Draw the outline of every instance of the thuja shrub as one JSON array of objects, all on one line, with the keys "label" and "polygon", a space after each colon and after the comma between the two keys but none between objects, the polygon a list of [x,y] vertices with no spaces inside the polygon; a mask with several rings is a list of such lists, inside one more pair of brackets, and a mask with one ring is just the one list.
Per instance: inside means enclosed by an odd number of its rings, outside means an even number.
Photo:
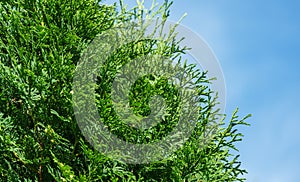
[{"label": "thuja shrub", "polygon": [[[96,36],[121,23],[140,20],[147,16],[160,16],[164,21],[169,15],[169,9],[172,3],[167,1],[160,6],[147,11],[140,2],[138,6],[128,10],[122,1],[109,6],[99,0],[8,0],[0,2],[0,152],[0,181],[210,181],[244,181],[243,174],[247,172],[242,168],[237,156],[233,154],[236,142],[241,140],[242,134],[235,128],[240,125],[248,125],[244,120],[249,116],[239,120],[236,111],[225,125],[224,118],[217,109],[216,96],[209,88],[210,81],[205,72],[195,69],[195,66],[184,63],[183,69],[194,76],[197,80],[200,102],[199,107],[200,113],[199,120],[189,140],[178,150],[169,157],[159,161],[143,164],[128,164],[106,156],[94,149],[82,134],[77,124],[72,103],[73,89],[73,76],[82,54]],[[144,144],[152,140],[158,140],[165,136],[172,129],[179,117],[176,111],[176,107],[180,107],[180,99],[176,90],[163,77],[159,78],[147,75],[138,80],[132,87],[129,95],[131,108],[136,115],[146,116],[150,112],[148,106],[149,98],[158,93],[166,99],[169,113],[163,120],[149,131],[141,132],[126,125],[119,119],[113,109],[110,95],[112,86],[111,82],[115,76],[119,67],[125,64],[130,60],[144,55],[159,54],[174,60],[187,50],[179,47],[179,43],[169,40],[163,42],[146,40],[136,44],[129,44],[116,51],[109,59],[98,75],[95,88],[96,96],[95,101],[101,117],[112,132],[127,142]],[[200,148],[199,143],[203,142],[203,135],[209,122],[221,116],[223,118],[216,128],[215,134]]]}]

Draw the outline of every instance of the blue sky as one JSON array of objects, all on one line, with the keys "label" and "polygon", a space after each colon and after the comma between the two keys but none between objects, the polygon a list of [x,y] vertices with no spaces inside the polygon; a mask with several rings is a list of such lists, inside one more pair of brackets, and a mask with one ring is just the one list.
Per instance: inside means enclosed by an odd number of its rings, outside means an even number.
[{"label": "blue sky", "polygon": [[[254,116],[248,120],[252,126],[239,128],[245,135],[243,142],[237,144],[240,150],[242,165],[248,170],[247,181],[252,182],[300,182],[300,136],[298,135],[300,127],[300,58],[300,1],[284,0],[273,1],[267,0],[226,0],[221,1],[211,0],[197,0],[181,1],[177,0],[172,6],[170,20],[177,21],[185,12],[189,15],[181,22],[203,37],[213,50],[218,58],[222,67],[226,82],[227,90],[227,98],[226,113],[230,116],[236,107],[240,108],[239,116],[244,116],[249,113]],[[131,7],[135,3],[130,2]]]},{"label": "blue sky", "polygon": [[300,5],[298,1],[260,1],[256,0],[246,1],[229,0],[223,1],[208,1],[190,0],[189,3],[175,2],[173,8],[174,17],[185,12],[189,14],[183,22],[185,24],[201,35],[210,45],[221,63],[226,81],[227,89],[227,104],[226,111],[229,115],[236,107],[240,107],[240,116],[251,112],[253,116],[249,121],[253,126],[241,129],[245,134],[244,141],[239,146],[243,165],[249,172],[247,181],[256,182],[295,182],[300,181],[300,154],[298,130],[300,126],[300,111],[299,107],[300,95],[300,68],[300,14],[297,9]]},{"label": "blue sky", "polygon": [[226,112],[229,116],[236,107],[240,107],[240,116],[252,113],[253,117],[248,120],[252,126],[240,128],[245,134],[245,138],[238,146],[240,150],[243,167],[247,169],[249,173],[247,177],[249,182],[300,182],[300,136],[298,135],[300,127],[300,110],[299,106],[300,98],[300,20],[299,1],[284,0],[272,1],[246,0],[242,1],[234,0],[218,1],[214,0],[192,0],[188,1],[175,1],[171,11],[172,15],[171,19],[175,20],[186,11],[189,15],[181,22],[192,29],[203,37],[212,48],[222,65],[227,87],[227,103]]}]

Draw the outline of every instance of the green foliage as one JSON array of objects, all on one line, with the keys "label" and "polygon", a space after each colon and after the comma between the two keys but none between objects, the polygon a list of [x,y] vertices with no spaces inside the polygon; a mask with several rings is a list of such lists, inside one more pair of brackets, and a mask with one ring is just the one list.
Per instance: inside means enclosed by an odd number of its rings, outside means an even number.
[{"label": "green foliage", "polygon": [[[193,65],[184,65],[184,70],[193,75],[197,80],[197,86],[201,103],[199,121],[191,137],[185,145],[168,158],[154,163],[144,164],[127,164],[111,159],[96,151],[83,137],[76,123],[72,103],[72,84],[74,72],[82,52],[98,34],[109,29],[118,23],[160,15],[165,20],[169,14],[169,8],[172,2],[166,2],[160,7],[153,6],[148,12],[141,3],[131,10],[127,10],[122,4],[106,5],[99,0],[5,0],[0,2],[0,152],[0,181],[210,181],[244,181],[242,175],[247,172],[240,168],[240,163],[237,156],[232,155],[232,150],[236,150],[235,143],[241,140],[242,134],[237,131],[236,126],[248,124],[244,122],[245,118],[239,121],[235,111],[228,125],[221,123],[212,139],[202,144],[206,129],[210,121],[220,116],[215,108],[216,103],[213,92],[209,90],[209,80],[204,72],[194,69]],[[164,42],[146,40],[138,44],[129,45],[117,51],[109,60],[107,67],[100,72],[96,88],[97,96],[96,102],[101,116],[112,131],[124,140],[135,143],[145,143],[162,138],[171,130],[178,118],[177,107],[180,100],[171,99],[178,95],[175,88],[162,77],[158,78],[148,75],[137,81],[130,93],[130,104],[136,114],[143,116],[149,114],[148,102],[150,97],[156,94],[163,96],[167,101],[169,115],[165,116],[163,122],[149,130],[141,132],[124,124],[117,117],[110,100],[111,81],[117,73],[117,68],[132,59],[141,55],[158,53],[173,59],[178,58],[186,50],[178,48],[178,43],[171,40]]]}]

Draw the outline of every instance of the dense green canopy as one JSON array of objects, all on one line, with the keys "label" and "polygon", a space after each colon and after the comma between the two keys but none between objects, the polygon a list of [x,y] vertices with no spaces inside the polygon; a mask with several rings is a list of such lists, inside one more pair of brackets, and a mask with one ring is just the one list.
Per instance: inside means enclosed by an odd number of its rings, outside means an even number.
[{"label": "dense green canopy", "polygon": [[[246,124],[243,119],[239,120],[235,112],[226,126],[221,120],[212,138],[205,143],[205,147],[198,147],[203,139],[205,129],[211,120],[220,116],[216,104],[215,95],[209,88],[209,80],[204,72],[194,69],[193,65],[185,65],[184,69],[196,75],[200,100],[199,109],[200,113],[199,120],[191,137],[183,146],[168,158],[155,162],[143,164],[128,164],[108,157],[94,149],[82,134],[77,124],[74,113],[72,100],[73,90],[73,76],[82,53],[97,35],[110,29],[121,22],[135,21],[141,19],[146,15],[159,16],[165,19],[169,16],[169,8],[172,2],[166,2],[151,12],[147,11],[141,6],[128,10],[120,2],[109,6],[99,0],[2,0],[0,4],[0,150],[0,181],[209,181],[244,181],[242,174],[247,172],[239,166],[238,156],[232,155],[235,142],[240,141],[242,134],[235,129],[236,125]],[[175,88],[168,84],[163,77],[157,79],[150,75],[141,78],[134,85],[130,93],[130,103],[135,113],[143,116],[149,114],[148,102],[150,97],[159,92],[167,101],[169,116],[165,117],[163,122],[149,130],[143,132],[123,124],[113,111],[110,95],[111,83],[116,73],[118,66],[125,64],[129,60],[145,54],[152,54],[159,51],[171,60],[181,55],[185,50],[179,48],[177,42],[161,42],[145,40],[140,44],[127,45],[115,52],[108,62],[110,70],[100,71],[95,89],[97,94],[96,102],[100,115],[109,127],[111,131],[126,141],[134,143],[146,143],[150,140],[158,140],[165,136],[172,128],[178,119],[176,112],[176,107],[180,107],[180,101],[172,98],[178,95]],[[164,44],[163,49],[157,50],[160,44]],[[155,85],[149,83],[156,80]]]}]

